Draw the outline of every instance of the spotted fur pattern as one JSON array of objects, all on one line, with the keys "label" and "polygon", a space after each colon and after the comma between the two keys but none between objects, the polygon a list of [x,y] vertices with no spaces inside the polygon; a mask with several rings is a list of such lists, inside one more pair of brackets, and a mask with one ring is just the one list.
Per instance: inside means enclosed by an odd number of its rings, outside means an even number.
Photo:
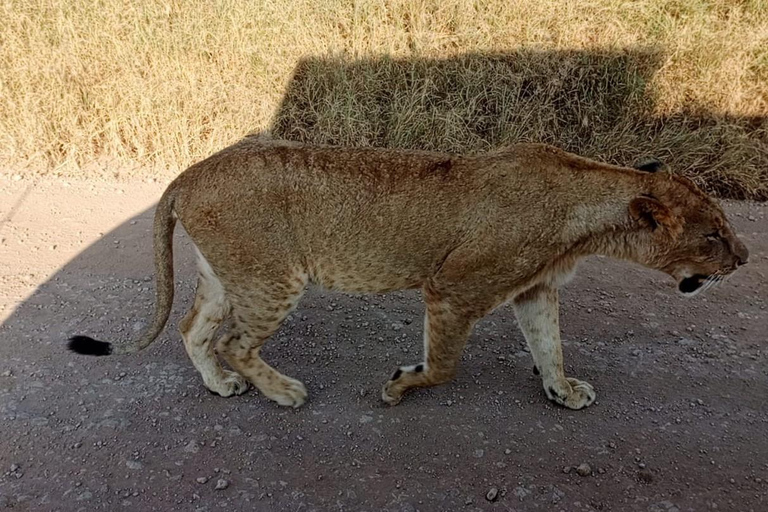
[{"label": "spotted fur pattern", "polygon": [[[132,345],[111,346],[82,336],[72,340],[72,350],[100,355],[134,352],[150,344],[164,326],[173,298],[171,236],[178,218],[198,248],[199,279],[194,306],[180,324],[186,350],[209,390],[227,397],[245,392],[249,383],[279,405],[299,407],[308,395],[303,383],[278,372],[260,357],[263,345],[296,306],[309,282],[333,290],[362,293],[421,288],[426,303],[423,361],[396,369],[382,389],[382,399],[396,405],[408,390],[445,383],[454,377],[461,354],[475,323],[500,304],[511,300],[548,399],[573,410],[590,406],[597,396],[589,383],[564,375],[558,316],[558,288],[570,278],[579,259],[594,253],[630,260],[663,271],[677,279],[684,294],[719,281],[748,259],[747,250],[734,234],[720,207],[689,181],[665,172],[650,173],[598,163],[542,145],[522,144],[484,155],[467,157],[426,152],[303,146],[248,138],[189,168],[169,186],[158,206],[155,223],[155,249],[158,278],[158,308],[152,328]],[[232,329],[214,343],[213,334],[226,318],[232,319]],[[233,370],[222,368],[217,352]]]}]

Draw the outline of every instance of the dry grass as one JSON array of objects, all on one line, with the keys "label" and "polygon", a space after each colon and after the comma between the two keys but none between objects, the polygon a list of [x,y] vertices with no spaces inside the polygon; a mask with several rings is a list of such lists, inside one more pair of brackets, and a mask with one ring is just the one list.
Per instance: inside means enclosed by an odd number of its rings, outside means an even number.
[{"label": "dry grass", "polygon": [[140,173],[175,171],[253,131],[271,130],[277,135],[306,141],[476,151],[519,140],[542,140],[584,154],[623,164],[652,153],[722,196],[768,200],[768,1],[653,0],[517,1],[507,0],[332,0],[254,1],[4,0],[0,7],[0,155],[0,160],[15,168],[62,173],[100,172],[94,162],[111,162],[107,169],[141,168]]}]

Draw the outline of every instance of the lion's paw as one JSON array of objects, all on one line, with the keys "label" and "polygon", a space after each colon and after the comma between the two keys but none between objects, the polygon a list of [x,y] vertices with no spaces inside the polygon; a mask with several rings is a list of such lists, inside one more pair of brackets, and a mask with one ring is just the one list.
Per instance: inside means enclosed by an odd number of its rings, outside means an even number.
[{"label": "lion's paw", "polygon": [[396,384],[392,379],[383,385],[381,397],[384,402],[391,406],[397,405],[402,399],[404,393],[404,389]]},{"label": "lion's paw", "polygon": [[425,363],[420,363],[415,365],[399,367],[385,384],[382,390],[382,400],[389,405],[396,405],[400,402],[405,391],[414,386],[422,383],[425,367]]},{"label": "lion's paw", "polygon": [[206,387],[212,392],[224,397],[228,397],[245,393],[249,388],[249,383],[243,376],[233,371],[224,370],[225,378],[219,380],[211,383],[206,383]]},{"label": "lion's paw", "polygon": [[307,398],[307,391],[303,383],[289,377],[283,376],[275,385],[270,385],[269,388],[262,387],[260,390],[265,396],[282,406],[297,408],[304,404]]},{"label": "lion's paw", "polygon": [[587,407],[593,404],[596,398],[596,394],[592,385],[587,382],[572,378],[566,378],[566,382],[556,386],[545,386],[545,390],[549,399],[561,405],[570,409],[577,410]]}]

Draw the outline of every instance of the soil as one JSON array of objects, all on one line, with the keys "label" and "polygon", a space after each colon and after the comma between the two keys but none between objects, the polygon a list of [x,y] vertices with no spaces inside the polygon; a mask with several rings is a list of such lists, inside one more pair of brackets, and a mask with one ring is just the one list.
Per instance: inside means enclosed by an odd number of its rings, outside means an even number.
[{"label": "soil", "polygon": [[177,229],[177,297],[167,332],[140,355],[91,358],[66,352],[65,339],[76,332],[117,342],[129,340],[146,326],[153,310],[153,270],[151,258],[151,208],[163,190],[163,183],[30,179],[8,174],[0,179],[0,509],[45,511],[193,510],[320,511],[589,511],[768,511],[768,375],[765,344],[768,331],[768,205],[727,202],[726,209],[751,252],[750,263],[723,285],[691,300],[679,296],[670,277],[629,264],[596,257],[586,261],[562,294],[561,318],[567,374],[592,382],[598,393],[597,403],[582,411],[566,410],[547,401],[509,306],[501,307],[476,326],[454,383],[410,394],[396,408],[383,405],[379,389],[397,365],[420,361],[423,305],[417,292],[354,296],[312,290],[263,351],[264,359],[307,385],[310,401],[298,410],[284,409],[252,392],[228,399],[209,394],[186,356],[176,325],[191,304],[194,282],[192,253],[185,235]]}]

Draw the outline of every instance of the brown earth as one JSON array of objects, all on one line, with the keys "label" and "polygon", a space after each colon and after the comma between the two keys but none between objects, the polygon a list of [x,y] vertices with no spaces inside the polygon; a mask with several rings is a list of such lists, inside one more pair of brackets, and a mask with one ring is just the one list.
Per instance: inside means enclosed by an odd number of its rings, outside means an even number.
[{"label": "brown earth", "polygon": [[166,334],[139,355],[96,359],[65,352],[64,341],[75,332],[120,342],[137,335],[152,313],[151,207],[162,192],[163,184],[22,179],[0,174],[0,510],[106,510],[409,511],[614,510],[619,511],[768,510],[768,376],[765,344],[768,331],[768,206],[754,203],[728,203],[726,209],[751,252],[751,263],[722,286],[692,300],[679,297],[668,277],[624,263],[595,258],[587,261],[563,293],[562,322],[567,372],[596,386],[598,403],[583,411],[569,411],[547,402],[509,306],[500,308],[476,327],[455,383],[414,393],[394,408],[381,404],[378,390],[397,365],[420,360],[422,303],[417,292],[357,297],[312,290],[265,350],[265,358],[285,373],[305,381],[311,398],[300,410],[282,409],[253,392],[228,400],[208,393],[186,356],[176,326],[191,302],[194,281],[191,250],[182,232],[177,236],[177,304]]}]

